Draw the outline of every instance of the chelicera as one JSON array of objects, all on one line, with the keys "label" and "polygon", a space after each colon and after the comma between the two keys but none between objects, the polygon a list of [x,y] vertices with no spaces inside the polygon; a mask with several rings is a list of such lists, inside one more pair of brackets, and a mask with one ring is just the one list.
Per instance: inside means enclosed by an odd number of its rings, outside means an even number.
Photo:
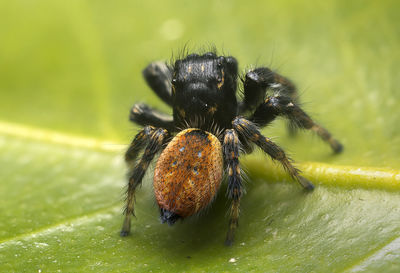
[{"label": "chelicera", "polygon": [[[236,59],[230,56],[218,56],[212,52],[200,55],[192,54],[177,60],[171,65],[161,62],[150,63],[143,71],[144,78],[156,94],[173,109],[173,116],[162,113],[144,104],[135,104],[130,113],[130,120],[144,127],[134,138],[124,156],[129,168],[129,177],[124,220],[120,236],[128,236],[131,226],[131,217],[134,213],[134,197],[137,186],[141,184],[144,175],[153,158],[160,153],[154,172],[154,191],[159,208],[161,221],[172,225],[178,220],[194,215],[208,206],[214,199],[225,174],[227,175],[227,197],[231,199],[229,224],[225,243],[230,246],[234,239],[234,232],[238,225],[240,203],[243,193],[242,177],[239,162],[240,153],[251,153],[254,146],[258,146],[274,160],[278,161],[296,182],[308,190],[312,190],[314,185],[300,174],[282,148],[260,132],[260,128],[266,126],[277,117],[282,116],[290,120],[292,131],[298,128],[311,130],[331,146],[334,153],[342,152],[342,145],[325,129],[312,120],[299,106],[297,90],[291,81],[266,67],[261,67],[248,71],[241,80],[243,87],[243,99],[239,101],[236,95],[238,78],[238,65]],[[143,151],[140,161],[135,160]]]}]

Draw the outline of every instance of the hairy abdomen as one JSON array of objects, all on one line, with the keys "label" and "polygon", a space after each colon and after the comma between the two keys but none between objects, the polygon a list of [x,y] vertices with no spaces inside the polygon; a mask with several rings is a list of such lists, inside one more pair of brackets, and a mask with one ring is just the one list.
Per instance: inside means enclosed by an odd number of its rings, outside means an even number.
[{"label": "hairy abdomen", "polygon": [[190,216],[198,212],[204,208],[212,201],[216,194],[221,183],[223,172],[223,162],[221,145],[218,139],[213,135],[205,131],[198,129],[186,129],[175,136],[162,153],[157,162],[154,177],[154,188],[156,199],[160,208],[171,212],[183,218]]}]

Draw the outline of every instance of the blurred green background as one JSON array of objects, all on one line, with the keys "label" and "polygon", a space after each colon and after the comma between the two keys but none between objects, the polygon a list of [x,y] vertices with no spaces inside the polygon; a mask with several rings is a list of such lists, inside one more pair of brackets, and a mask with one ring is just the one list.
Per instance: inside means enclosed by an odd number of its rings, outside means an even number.
[{"label": "blurred green background", "polygon": [[[141,70],[150,62],[156,60],[168,60],[186,44],[195,50],[214,44],[221,53],[230,54],[238,58],[242,71],[255,65],[266,65],[291,78],[298,86],[306,110],[344,142],[347,153],[334,161],[347,164],[389,166],[398,167],[396,159],[399,152],[399,115],[397,115],[400,79],[398,64],[400,59],[398,1],[284,1],[279,3],[264,1],[191,1],[28,1],[1,1],[0,8],[1,23],[0,64],[0,116],[3,120],[82,135],[128,143],[133,134],[131,125],[127,121],[128,111],[134,102],[143,101],[170,112],[147,87],[141,77]],[[318,160],[330,150],[316,140],[291,143],[291,139],[282,139],[288,149],[298,152],[304,146],[313,152],[299,157],[305,160]],[[283,137],[285,133],[272,131],[269,135]],[[354,162],[351,158],[354,154],[363,156]]]},{"label": "blurred green background", "polygon": [[[287,137],[283,121],[279,121],[263,132],[285,147],[298,162],[314,161],[332,164],[399,169],[400,135],[399,119],[400,53],[400,22],[398,1],[293,1],[153,1],[15,0],[0,2],[0,121],[6,127],[11,124],[127,145],[139,128],[128,122],[128,112],[133,103],[141,101],[171,112],[147,87],[140,72],[152,60],[167,60],[186,45],[195,51],[215,45],[220,53],[236,56],[242,72],[255,66],[268,66],[293,80],[298,86],[304,109],[345,144],[345,152],[337,156],[332,155],[329,147],[306,131],[294,139]],[[121,161],[123,151],[115,153],[96,150],[73,148],[29,139],[29,135],[10,136],[0,131],[1,191],[0,257],[6,272],[34,272],[47,268],[49,272],[94,271],[160,270],[165,271],[252,271],[309,272],[358,270],[381,249],[399,237],[398,194],[376,190],[321,188],[313,194],[305,197],[286,177],[261,174],[264,178],[249,182],[248,194],[243,201],[243,216],[236,246],[227,250],[221,245],[225,232],[227,202],[222,193],[210,213],[170,229],[159,224],[151,190],[151,175],[138,198],[137,236],[123,241],[116,236],[121,219],[120,210],[125,168]],[[366,269],[399,270],[393,259],[367,264]],[[64,233],[63,226],[77,225],[75,232]],[[278,184],[262,184],[263,180],[278,180]],[[60,239],[52,235],[62,230]],[[296,232],[306,229],[306,234]]]}]

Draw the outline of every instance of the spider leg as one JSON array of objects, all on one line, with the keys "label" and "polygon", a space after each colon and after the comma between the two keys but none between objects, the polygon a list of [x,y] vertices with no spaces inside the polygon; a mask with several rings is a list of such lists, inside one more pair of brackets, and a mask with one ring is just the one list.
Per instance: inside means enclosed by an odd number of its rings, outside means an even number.
[{"label": "spider leg", "polygon": [[137,124],[144,126],[150,125],[156,127],[164,128],[170,131],[174,131],[175,127],[172,116],[168,115],[150,107],[147,105],[142,103],[138,103],[133,106],[130,112],[130,116],[129,117],[131,121]]},{"label": "spider leg", "polygon": [[[260,67],[248,72],[244,80],[244,99],[242,103],[240,108],[240,112],[243,113],[247,111],[252,111],[263,102],[266,92],[269,89],[276,93],[290,97],[295,104],[299,102],[298,92],[296,86],[287,78],[265,67]],[[297,127],[289,120],[287,126],[289,135],[294,136],[297,132]]]},{"label": "spider leg", "polygon": [[244,138],[249,140],[254,143],[258,146],[273,159],[279,161],[292,178],[298,182],[307,190],[311,190],[315,187],[312,183],[302,176],[300,175],[300,171],[293,166],[291,162],[292,160],[288,158],[283,149],[276,144],[270,139],[262,135],[255,124],[250,121],[243,118],[236,118],[232,123],[235,130]]},{"label": "spider leg", "polygon": [[158,96],[165,102],[172,107],[172,87],[171,83],[172,77],[172,73],[170,69],[165,62],[158,61],[149,64],[143,71],[143,75],[147,83]]},{"label": "spider leg", "polygon": [[239,163],[239,140],[236,132],[232,129],[228,129],[225,133],[223,145],[223,149],[224,157],[227,163],[228,177],[228,184],[227,195],[232,201],[230,209],[230,216],[228,233],[227,234],[225,244],[229,246],[233,243],[234,237],[234,233],[238,225],[238,220],[240,212],[240,200],[243,192],[243,188],[241,180],[241,173]]},{"label": "spider leg", "polygon": [[141,150],[143,149],[152,135],[156,129],[152,126],[146,126],[136,135],[132,142],[129,146],[125,154],[125,162],[129,165],[127,166],[132,166]]},{"label": "spider leg", "polygon": [[[126,206],[124,211],[125,217],[120,234],[122,236],[127,236],[130,231],[131,222],[130,219],[134,212],[135,190],[137,186],[141,184],[144,175],[150,163],[157,152],[161,149],[168,134],[168,131],[160,128],[158,129],[148,126],[141,131],[135,138],[128,150],[125,156],[127,163],[131,165],[131,169],[129,174],[129,178],[126,202]],[[133,164],[131,164],[135,159],[141,147],[146,141],[148,143],[140,161],[136,166],[132,167]]]},{"label": "spider leg", "polygon": [[329,144],[334,152],[337,153],[341,152],[343,148],[342,144],[337,140],[324,128],[312,120],[308,114],[303,111],[290,97],[283,95],[276,94],[276,95],[267,97],[263,104],[259,105],[253,114],[249,119],[253,122],[260,126],[264,126],[269,123],[273,120],[278,116],[285,116],[290,120],[292,125],[296,128],[307,129],[315,132],[321,139]]},{"label": "spider leg", "polygon": [[295,86],[290,80],[275,72],[265,67],[261,67],[255,69],[248,72],[243,80],[244,91],[244,95],[243,100],[240,106],[240,113],[243,113],[247,111],[254,111],[254,109],[263,102],[267,89],[270,89],[274,92],[278,92],[281,94],[288,96],[297,103],[298,97],[297,90]]}]

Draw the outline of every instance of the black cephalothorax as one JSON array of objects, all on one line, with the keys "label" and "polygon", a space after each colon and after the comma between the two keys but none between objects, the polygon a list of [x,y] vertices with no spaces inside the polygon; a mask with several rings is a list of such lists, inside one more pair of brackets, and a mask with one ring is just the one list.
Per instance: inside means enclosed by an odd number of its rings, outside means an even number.
[{"label": "black cephalothorax", "polygon": [[[191,149],[189,141],[197,140],[189,135],[199,129],[207,133],[203,134],[222,151],[212,151],[208,157],[218,159],[220,153],[225,166],[212,166],[218,173],[219,167],[226,169],[228,180],[227,196],[231,199],[230,218],[226,242],[229,246],[233,242],[234,232],[238,224],[240,200],[243,194],[241,171],[239,164],[240,151],[251,152],[254,145],[258,146],[273,159],[279,162],[294,180],[298,181],[305,189],[312,190],[314,185],[301,175],[283,150],[270,139],[262,135],[260,129],[280,116],[286,117],[290,122],[292,128],[308,129],[314,132],[330,145],[335,154],[342,151],[342,145],[325,129],[316,123],[299,107],[297,90],[291,81],[265,67],[257,68],[247,72],[241,81],[243,85],[243,99],[239,102],[236,95],[238,76],[238,65],[236,59],[230,56],[219,56],[211,52],[202,55],[192,54],[178,60],[171,66],[161,62],[151,63],[143,72],[144,77],[149,85],[162,100],[172,107],[173,112],[172,116],[160,112],[144,104],[135,104],[130,113],[130,120],[145,127],[137,135],[127,150],[125,158],[130,170],[124,223],[121,232],[122,237],[130,233],[130,218],[134,213],[134,195],[136,187],[140,184],[146,170],[155,155],[174,139],[174,146],[169,149],[165,158],[170,158],[172,153],[177,153],[176,158],[169,166],[169,161],[163,162],[163,168],[172,169],[179,160],[179,153],[184,148],[190,153],[186,154],[186,158],[201,156],[201,151]],[[179,200],[170,200],[165,197],[159,197],[166,199],[159,201],[162,222],[173,224],[176,220],[198,212],[195,208],[184,216],[179,214],[169,203],[179,204]],[[178,199],[187,195],[187,203],[192,205],[191,195],[196,188],[196,184],[188,178],[191,189],[181,194]],[[199,166],[187,166],[189,174],[198,175]],[[201,200],[194,204],[204,208],[204,202],[211,202],[214,191],[207,200]],[[178,194],[175,189],[166,189],[169,198]],[[136,161],[137,155],[144,150],[140,163]],[[183,173],[177,180],[185,180],[187,176]],[[187,147],[175,148],[188,142]],[[219,186],[219,181],[211,181],[214,185]],[[157,196],[163,196],[161,191]]]}]

